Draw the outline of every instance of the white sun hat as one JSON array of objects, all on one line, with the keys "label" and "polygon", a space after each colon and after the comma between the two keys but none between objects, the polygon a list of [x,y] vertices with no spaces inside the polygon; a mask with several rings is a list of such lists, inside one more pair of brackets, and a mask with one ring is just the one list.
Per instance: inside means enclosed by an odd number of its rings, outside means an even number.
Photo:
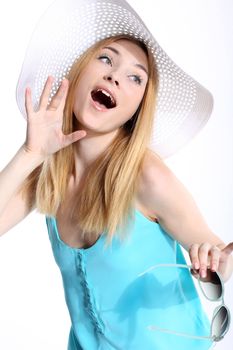
[{"label": "white sun hat", "polygon": [[33,33],[24,59],[16,90],[16,98],[19,109],[26,119],[25,98],[25,90],[27,86],[31,87],[33,104],[35,111],[38,107],[40,98],[45,82],[50,74],[55,78],[50,96],[50,102],[59,87],[62,80],[66,77],[75,61],[90,47],[97,42],[105,38],[121,34],[127,34],[145,43],[148,49],[152,52],[159,79],[158,95],[152,137],[148,146],[153,151],[165,158],[173,154],[193,138],[209,119],[213,108],[213,99],[210,92],[176,65],[163,50],[134,9],[124,0],[55,0],[41,17]]}]

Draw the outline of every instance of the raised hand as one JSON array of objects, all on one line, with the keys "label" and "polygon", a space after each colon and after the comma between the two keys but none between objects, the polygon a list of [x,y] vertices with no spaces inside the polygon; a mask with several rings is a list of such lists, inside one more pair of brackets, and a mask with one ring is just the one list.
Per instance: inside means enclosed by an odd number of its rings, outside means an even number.
[{"label": "raised hand", "polygon": [[86,131],[82,130],[78,130],[66,136],[62,131],[63,113],[69,86],[69,81],[66,79],[63,80],[57,92],[51,101],[50,105],[48,107],[48,102],[50,93],[54,78],[49,76],[45,84],[40,100],[38,111],[35,112],[33,108],[30,87],[27,88],[25,94],[25,104],[27,115],[27,129],[26,140],[24,144],[24,147],[26,151],[41,157],[44,158],[77,141],[86,136]]}]

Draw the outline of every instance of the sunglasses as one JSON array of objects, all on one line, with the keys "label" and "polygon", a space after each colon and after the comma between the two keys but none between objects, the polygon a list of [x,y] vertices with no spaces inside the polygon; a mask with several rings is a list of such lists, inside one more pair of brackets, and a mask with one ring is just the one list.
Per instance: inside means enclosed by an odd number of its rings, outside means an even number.
[{"label": "sunglasses", "polygon": [[147,328],[152,331],[158,331],[167,333],[171,333],[180,336],[187,337],[197,339],[203,339],[210,340],[215,343],[220,341],[225,336],[229,329],[231,320],[230,312],[228,308],[224,302],[224,283],[222,280],[220,275],[216,272],[211,271],[210,269],[207,269],[207,275],[204,279],[199,275],[192,265],[178,264],[159,264],[151,267],[142,273],[139,274],[138,277],[143,275],[154,270],[156,274],[156,269],[161,268],[174,268],[189,269],[191,274],[197,278],[199,286],[204,296],[210,301],[219,301],[222,303],[215,308],[212,317],[210,332],[209,336],[197,336],[189,334],[173,331],[168,329],[160,328],[154,325],[149,325]]}]

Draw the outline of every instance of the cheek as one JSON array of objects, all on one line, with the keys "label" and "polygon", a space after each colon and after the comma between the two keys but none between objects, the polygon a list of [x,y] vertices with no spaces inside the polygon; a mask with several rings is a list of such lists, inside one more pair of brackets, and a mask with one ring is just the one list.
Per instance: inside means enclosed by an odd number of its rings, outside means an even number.
[{"label": "cheek", "polygon": [[125,102],[123,107],[125,111],[128,111],[131,116],[135,113],[139,106],[142,100],[144,92],[142,94],[141,90],[139,93],[137,90],[131,88],[131,89],[127,94],[125,97]]},{"label": "cheek", "polygon": [[145,86],[141,86],[131,81],[128,81],[126,85],[125,84],[124,93],[125,97],[130,101],[134,102],[135,104],[140,103],[144,95],[145,91]]},{"label": "cheek", "polygon": [[82,84],[82,82],[80,82],[79,86],[76,88],[74,96],[74,109],[81,108],[82,108],[83,104],[86,99],[87,95],[87,92],[85,84]]},{"label": "cheek", "polygon": [[81,97],[79,93],[78,88],[75,92],[74,96],[73,109],[75,113],[79,108],[79,104],[80,98],[78,98],[78,96]]}]

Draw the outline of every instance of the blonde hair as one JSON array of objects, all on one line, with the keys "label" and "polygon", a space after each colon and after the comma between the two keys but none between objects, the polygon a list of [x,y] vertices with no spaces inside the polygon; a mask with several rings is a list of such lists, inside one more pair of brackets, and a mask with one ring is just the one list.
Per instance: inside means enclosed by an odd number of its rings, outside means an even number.
[{"label": "blonde hair", "polygon": [[[147,85],[141,104],[133,117],[126,122],[110,145],[89,167],[82,186],[77,192],[70,216],[70,220],[80,228],[83,234],[97,239],[100,233],[106,232],[108,246],[117,231],[121,240],[130,232],[131,220],[134,212],[133,203],[143,162],[151,136],[156,102],[158,79],[153,56],[146,48],[144,44],[126,35],[121,35],[102,40],[89,49],[74,63],[68,76],[69,82],[69,90],[64,111],[63,130],[64,134],[68,134],[75,130],[75,118],[73,114],[74,91],[79,81],[80,74],[87,64],[102,46],[121,39],[127,39],[132,40],[140,46],[148,56],[149,75]],[[74,171],[74,148],[73,144],[48,157],[45,162],[31,173],[24,185],[24,193],[26,193],[30,205],[35,205],[38,211],[50,216],[55,216],[60,205],[64,200],[66,196],[69,178]]]}]

